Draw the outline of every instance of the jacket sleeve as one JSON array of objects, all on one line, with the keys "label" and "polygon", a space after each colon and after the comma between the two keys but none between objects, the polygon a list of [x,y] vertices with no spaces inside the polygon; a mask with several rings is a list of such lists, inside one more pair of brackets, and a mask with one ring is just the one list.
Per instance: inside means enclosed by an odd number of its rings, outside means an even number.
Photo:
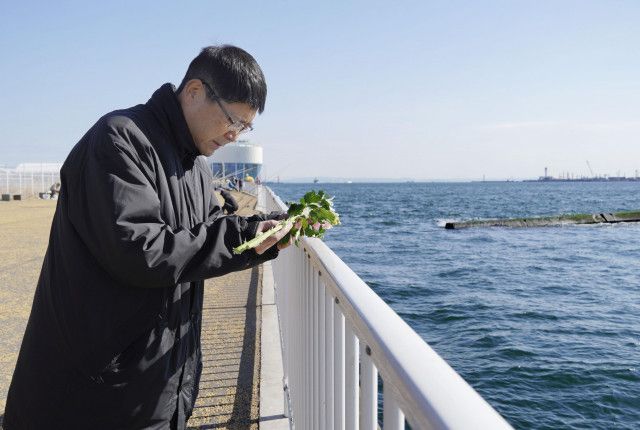
[{"label": "jacket sleeve", "polygon": [[216,219],[225,215],[223,210],[223,206],[221,205],[219,200],[215,193],[211,190],[212,194],[210,201],[210,205],[208,213],[208,221],[212,221]]},{"label": "jacket sleeve", "polygon": [[259,256],[254,252],[246,252],[236,256],[232,252],[232,248],[255,236],[258,221],[250,222],[239,216],[222,216],[197,225],[192,228],[172,228],[162,219],[160,202],[152,181],[135,152],[128,143],[109,136],[94,144],[87,150],[85,163],[68,198],[68,213],[70,221],[91,253],[102,267],[116,279],[126,284],[141,287],[164,287],[178,283],[200,280],[247,268],[274,257],[273,252]]}]

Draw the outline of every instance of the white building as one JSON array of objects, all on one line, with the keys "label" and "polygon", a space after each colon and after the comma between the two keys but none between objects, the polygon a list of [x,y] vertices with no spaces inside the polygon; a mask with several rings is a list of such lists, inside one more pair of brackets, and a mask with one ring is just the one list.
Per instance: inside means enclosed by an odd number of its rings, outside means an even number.
[{"label": "white building", "polygon": [[215,151],[213,155],[208,158],[208,162],[215,177],[235,177],[239,179],[244,179],[249,176],[255,179],[260,178],[263,161],[263,148],[246,140],[242,140],[232,143],[230,143]]},{"label": "white building", "polygon": [[24,174],[28,173],[41,174],[39,173],[49,174],[53,173],[58,174],[62,167],[63,163],[22,163],[17,165],[15,172],[19,172]]}]

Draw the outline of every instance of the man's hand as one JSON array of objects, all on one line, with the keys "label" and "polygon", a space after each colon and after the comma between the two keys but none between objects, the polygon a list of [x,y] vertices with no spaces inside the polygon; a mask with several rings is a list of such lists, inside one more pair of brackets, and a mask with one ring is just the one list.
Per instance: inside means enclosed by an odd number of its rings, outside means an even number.
[{"label": "man's hand", "polygon": [[[257,254],[262,254],[271,247],[277,244],[289,231],[292,227],[292,223],[287,223],[283,228],[276,233],[269,237],[263,242],[254,249]],[[256,234],[267,231],[274,227],[278,225],[278,221],[274,220],[268,220],[259,222]],[[280,250],[285,248],[291,244],[291,240],[285,245],[279,244],[277,245]]]}]

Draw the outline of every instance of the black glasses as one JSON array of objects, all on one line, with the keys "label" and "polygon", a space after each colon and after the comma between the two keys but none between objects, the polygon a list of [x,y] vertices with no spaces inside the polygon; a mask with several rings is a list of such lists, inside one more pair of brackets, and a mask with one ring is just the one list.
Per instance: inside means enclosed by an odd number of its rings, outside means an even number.
[{"label": "black glasses", "polygon": [[201,80],[202,83],[212,95],[214,101],[218,104],[220,108],[227,118],[229,124],[228,129],[233,132],[237,135],[253,130],[252,124],[243,122],[242,120],[234,120],[229,111],[225,108],[221,99],[215,92],[211,86],[207,83]]}]

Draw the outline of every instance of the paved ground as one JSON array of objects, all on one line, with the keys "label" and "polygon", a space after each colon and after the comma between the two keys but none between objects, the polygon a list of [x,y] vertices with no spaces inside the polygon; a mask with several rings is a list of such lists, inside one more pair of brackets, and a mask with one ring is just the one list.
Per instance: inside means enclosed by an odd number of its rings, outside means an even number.
[{"label": "paved ground", "polygon": [[[260,308],[261,268],[255,268],[206,281],[202,339],[204,367],[200,392],[194,413],[189,423],[191,429],[257,429],[259,416]],[[33,295],[46,249],[53,214],[56,202],[43,200],[0,202],[0,307],[0,411],[4,410],[6,396],[31,307]],[[239,213],[246,215],[253,212],[256,200],[247,194],[234,193],[240,207]],[[0,427],[3,418],[0,412]]]},{"label": "paved ground", "polygon": [[0,202],[0,368],[0,411],[4,411],[6,396],[31,307],[33,296],[46,250],[52,217],[55,209],[56,201],[42,200]]},{"label": "paved ground", "polygon": [[261,296],[260,288],[261,269],[256,268],[207,281],[203,318],[202,344],[204,369],[200,384],[200,391],[193,414],[188,424],[190,428],[213,429],[223,428],[234,429],[257,429],[259,416],[259,389],[258,385],[260,360],[260,309],[258,301]]}]

